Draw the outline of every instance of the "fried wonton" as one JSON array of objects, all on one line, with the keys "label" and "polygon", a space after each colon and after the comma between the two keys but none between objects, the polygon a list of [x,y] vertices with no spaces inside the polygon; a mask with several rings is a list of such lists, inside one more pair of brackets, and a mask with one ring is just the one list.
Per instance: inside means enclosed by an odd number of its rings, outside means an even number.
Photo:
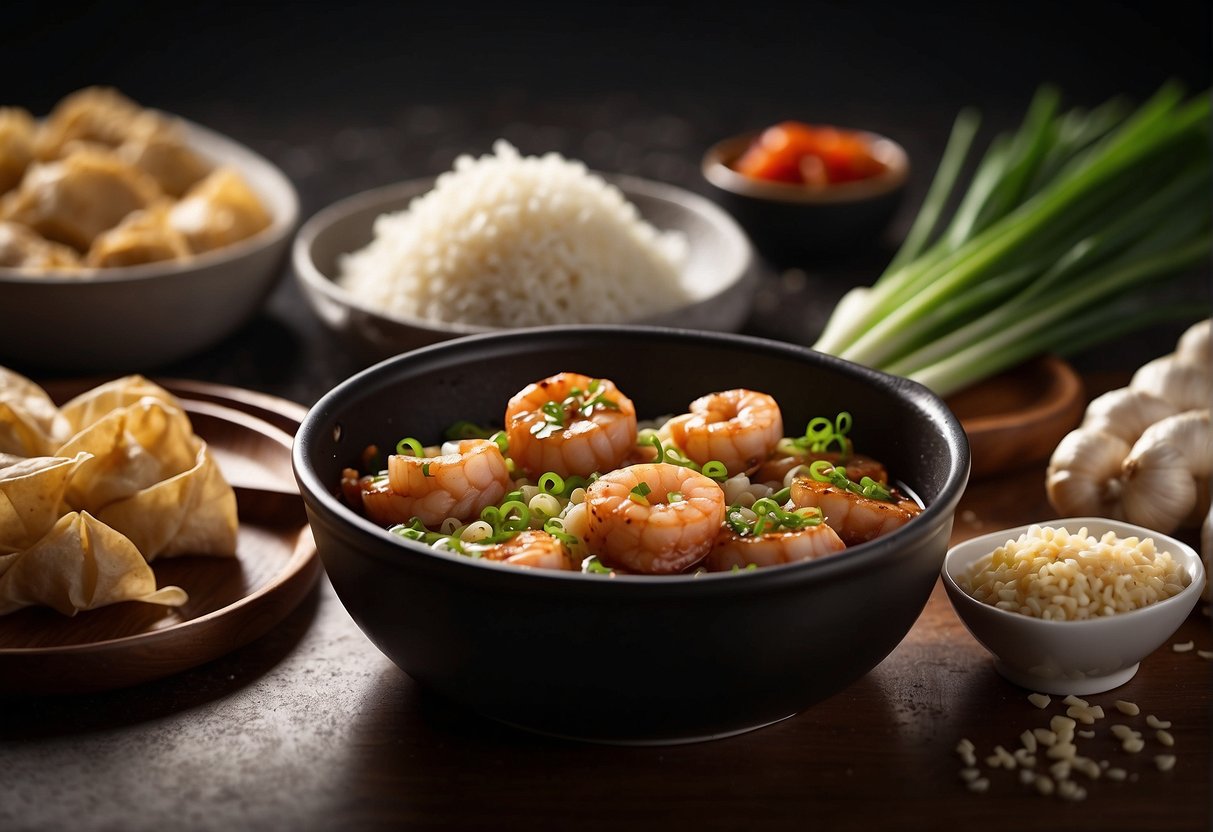
[{"label": "fried wonton", "polygon": [[7,462],[0,461],[0,555],[7,555],[28,549],[49,532],[64,511],[63,500],[70,478],[89,455],[82,453],[70,458],[41,456]]},{"label": "fried wonton", "polygon": [[60,518],[47,533],[31,546],[17,553],[0,556],[0,616],[27,606],[49,606],[70,617],[79,612],[123,601],[136,601],[178,607],[187,601],[187,594],[178,587],[168,586],[157,589],[154,574],[134,544],[113,528],[83,512],[71,512]]},{"label": "fried wonton", "polygon": [[0,107],[0,195],[17,186],[34,157],[36,123],[29,111],[16,107]]},{"label": "fried wonton", "polygon": [[167,195],[179,198],[211,172],[211,165],[185,143],[184,137],[176,130],[163,129],[128,138],[117,150],[119,157],[150,175]]},{"label": "fried wonton", "polygon": [[44,271],[60,271],[71,274],[80,273],[82,265],[77,252],[69,246],[47,240],[27,226],[12,222],[0,221],[0,267],[30,269]]},{"label": "fried wonton", "polygon": [[71,435],[72,427],[42,388],[22,375],[0,366],[0,453],[26,457],[49,455]]},{"label": "fried wonton", "polygon": [[48,239],[71,246],[79,251],[86,251],[99,234],[115,226],[129,213],[149,206],[161,196],[159,187],[151,177],[109,152],[90,147],[82,147],[73,150],[67,157],[53,162],[35,164],[26,173],[18,189],[6,198],[6,219],[26,225]]},{"label": "fried wonton", "polygon": [[86,510],[131,539],[147,560],[186,554],[234,556],[237,536],[236,498],[202,441],[193,432],[185,412],[156,398],[145,397],[130,405],[118,407],[82,429],[57,451],[64,456],[83,452],[93,455],[81,465],[69,484],[64,500],[74,509]]},{"label": "fried wonton", "polygon": [[192,254],[185,237],[167,223],[168,203],[161,202],[144,209],[133,212],[123,219],[117,226],[102,233],[95,238],[85,258],[85,265],[98,268],[130,266],[162,261],[186,259]]},{"label": "fried wonton", "polygon": [[162,129],[158,115],[141,107],[115,89],[107,87],[89,87],[77,91],[63,98],[47,117],[37,135],[37,157],[45,162],[62,157],[71,143],[80,141],[97,143],[114,148],[133,137]]},{"label": "fried wonton", "polygon": [[252,236],[270,225],[271,218],[257,196],[237,172],[229,168],[218,168],[193,187],[170,211],[169,223],[186,237],[193,252],[197,254],[219,248]]},{"label": "fried wonton", "polygon": [[132,374],[97,386],[71,399],[58,410],[64,419],[71,433],[75,433],[99,420],[113,410],[131,405],[149,396],[173,407],[179,407],[176,398],[167,390],[139,374]]}]

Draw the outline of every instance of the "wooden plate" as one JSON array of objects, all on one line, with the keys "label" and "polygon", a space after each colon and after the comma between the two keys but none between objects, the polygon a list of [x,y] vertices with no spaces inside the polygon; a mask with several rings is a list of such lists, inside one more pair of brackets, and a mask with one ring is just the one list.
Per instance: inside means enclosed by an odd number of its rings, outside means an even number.
[{"label": "wooden plate", "polygon": [[1085,405],[1083,386],[1080,378],[1068,363],[1055,356],[1042,356],[948,397],[947,404],[960,419],[970,442],[972,458],[972,478],[978,478],[1022,468],[1048,458],[1061,439],[1081,421]]},{"label": "wooden plate", "polygon": [[[158,380],[181,400],[198,434],[208,443],[223,473],[236,489],[240,522],[236,558],[181,557],[153,562],[158,585],[174,584],[188,591],[190,601],[178,609],[128,602],[80,613],[72,619],[46,608],[27,608],[0,618],[0,694],[86,693],[129,686],[160,678],[211,661],[265,634],[299,604],[320,575],[321,568],[291,470],[290,449],[303,407],[285,400],[216,385]],[[51,382],[45,388],[58,402],[92,386],[82,382]]]}]

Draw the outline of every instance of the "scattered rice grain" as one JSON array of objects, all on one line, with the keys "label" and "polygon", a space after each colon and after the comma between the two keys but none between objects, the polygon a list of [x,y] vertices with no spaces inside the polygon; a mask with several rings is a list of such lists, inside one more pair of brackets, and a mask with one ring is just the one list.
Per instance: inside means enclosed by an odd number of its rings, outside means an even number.
[{"label": "scattered rice grain", "polygon": [[1160,728],[1156,733],[1156,737],[1161,744],[1168,747],[1174,746],[1174,739],[1171,733]]},{"label": "scattered rice grain", "polygon": [[1176,756],[1169,754],[1155,755],[1154,761],[1159,771],[1170,771],[1174,766],[1176,762]]},{"label": "scattered rice grain", "polygon": [[1191,652],[1195,646],[1194,641],[1190,640],[1183,643],[1176,643],[1172,644],[1172,650],[1177,653]]},{"label": "scattered rice grain", "polygon": [[1124,714],[1132,716],[1138,715],[1141,712],[1139,706],[1135,703],[1124,700],[1116,700],[1114,704],[1118,711]]},{"label": "scattered rice grain", "polygon": [[1051,699],[1048,695],[1040,693],[1032,693],[1027,697],[1029,702],[1039,709],[1043,709],[1049,706]]}]

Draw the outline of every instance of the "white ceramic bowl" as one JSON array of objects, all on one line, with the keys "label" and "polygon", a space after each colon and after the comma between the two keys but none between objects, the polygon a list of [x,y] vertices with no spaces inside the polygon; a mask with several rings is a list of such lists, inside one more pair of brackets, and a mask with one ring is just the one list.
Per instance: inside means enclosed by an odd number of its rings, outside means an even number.
[{"label": "white ceramic bowl", "polygon": [[[336,284],[340,256],[361,249],[373,240],[373,224],[380,214],[404,210],[414,198],[432,189],[434,178],[406,181],[356,194],[325,208],[302,224],[291,253],[295,275],[312,307],[322,321],[368,359],[377,360],[421,346],[469,334],[499,331],[495,327],[428,320],[411,316],[386,314]],[[756,273],[751,244],[737,222],[710,200],[675,186],[628,176],[599,174],[622,190],[627,199],[636,205],[642,217],[662,231],[680,231],[688,241],[688,260],[683,271],[683,283],[694,300],[687,306],[629,323],[663,325],[710,331],[737,331],[750,313]]]},{"label": "white ceramic bowl", "polygon": [[1101,518],[1083,517],[1048,521],[1040,524],[1076,532],[1084,525],[1096,538],[1111,530],[1119,537],[1153,538],[1158,551],[1168,550],[1186,571],[1192,581],[1181,593],[1137,610],[1105,617],[1073,621],[1042,620],[980,602],[965,592],[957,582],[975,562],[1031,528],[1026,525],[977,537],[951,548],[946,556],[942,573],[945,590],[962,621],[976,639],[994,655],[996,670],[1016,685],[1042,693],[1083,695],[1102,692],[1123,685],[1135,675],[1142,659],[1164,644],[1177,630],[1196,605],[1206,577],[1200,556],[1189,546],[1173,538],[1128,523]]},{"label": "white ceramic bowl", "polygon": [[279,278],[288,243],[299,218],[298,193],[285,175],[266,159],[227,137],[193,123],[184,123],[189,146],[212,163],[233,166],[255,190],[273,219],[271,226],[250,238],[182,262],[167,262],[97,270],[93,276],[85,277],[0,268],[0,361],[18,369],[123,372],[157,367],[205,349],[233,332],[250,318]]}]

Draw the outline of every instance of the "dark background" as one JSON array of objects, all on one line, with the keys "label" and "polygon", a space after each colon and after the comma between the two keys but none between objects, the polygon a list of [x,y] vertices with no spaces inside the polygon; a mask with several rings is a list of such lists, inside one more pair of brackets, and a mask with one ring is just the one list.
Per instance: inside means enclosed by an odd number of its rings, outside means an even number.
[{"label": "dark background", "polygon": [[[635,173],[703,191],[697,165],[704,149],[718,137],[793,117],[885,132],[907,147],[913,164],[909,194],[887,240],[844,263],[774,263],[747,332],[811,344],[843,282],[868,281],[878,273],[921,199],[957,110],[972,104],[984,114],[982,138],[1017,123],[1032,93],[1042,81],[1057,84],[1070,104],[1093,105],[1119,94],[1139,100],[1173,77],[1195,91],[1210,87],[1212,17],[1208,2],[1174,2],[776,3],[760,2],[659,6],[628,3],[410,3],[144,4],[126,0],[66,7],[46,5],[8,8],[0,32],[0,77],[7,79],[2,100],[43,114],[65,93],[89,84],[112,84],[140,102],[200,121],[253,147],[281,166],[299,187],[304,219],[331,201],[369,187],[447,169],[458,152],[486,153],[495,137],[505,137],[529,153],[557,150],[599,169]],[[361,364],[321,331],[290,279],[284,279],[260,318],[210,353],[161,371],[257,387],[308,403]],[[809,280],[779,281],[787,266],[797,266]]]}]

